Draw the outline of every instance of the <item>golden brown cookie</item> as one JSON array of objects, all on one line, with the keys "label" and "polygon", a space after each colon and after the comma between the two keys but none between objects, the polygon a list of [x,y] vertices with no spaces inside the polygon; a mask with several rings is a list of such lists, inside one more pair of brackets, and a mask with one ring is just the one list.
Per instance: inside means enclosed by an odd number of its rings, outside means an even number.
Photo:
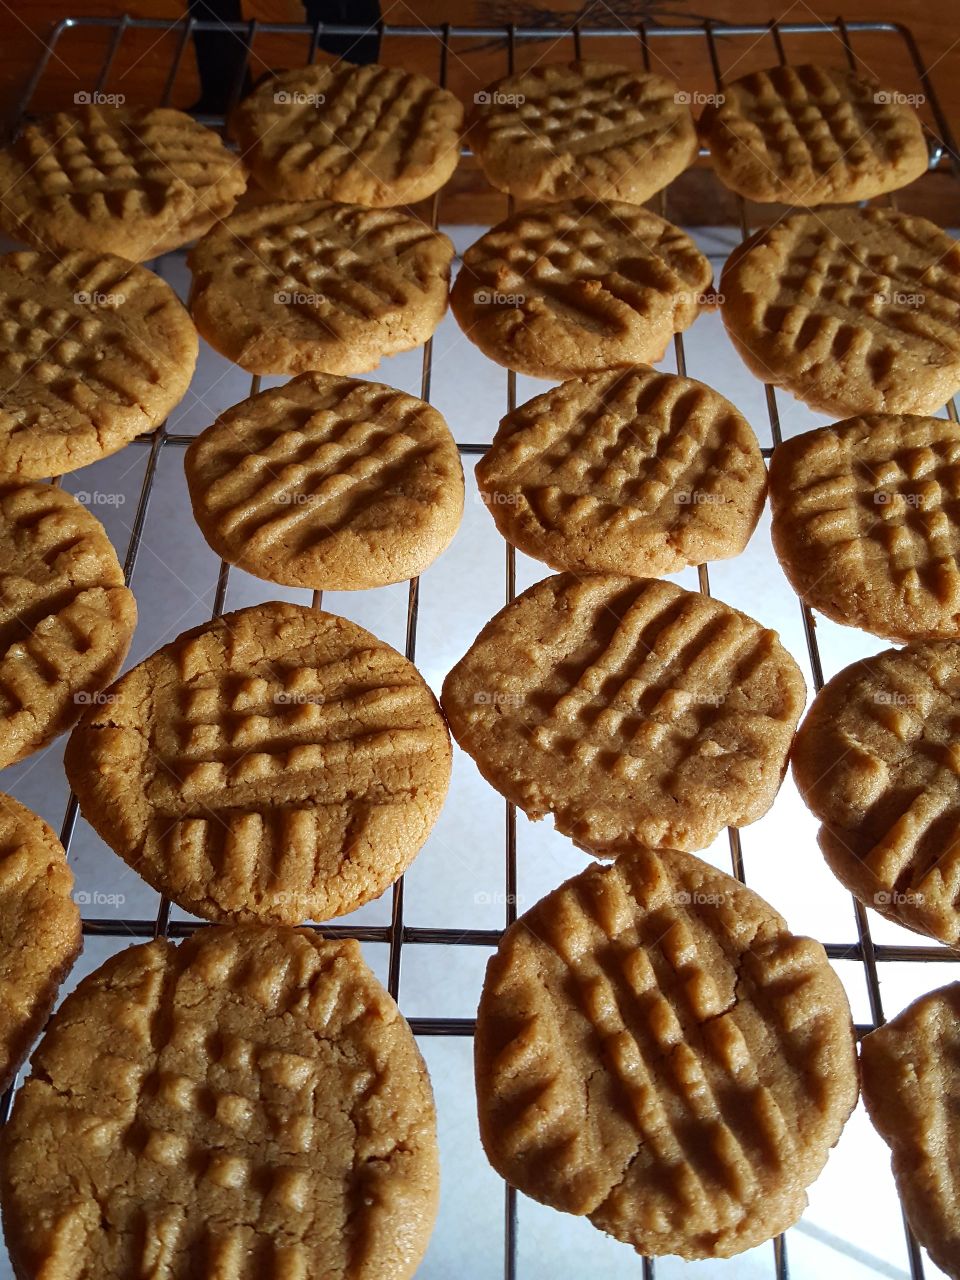
[{"label": "golden brown cookie", "polygon": [[891,1149],[893,1173],[909,1224],[935,1264],[950,1276],[960,1275],[960,1225],[957,1220],[957,1151],[960,1140],[956,1119],[960,1109],[960,1036],[960,984],[953,983],[918,998],[891,1021],[863,1038],[860,1058],[864,1101],[874,1126]]},{"label": "golden brown cookie", "polygon": [[892,639],[930,639],[960,636],[960,522],[960,427],[947,419],[890,415],[867,415],[801,434],[776,447],[769,470],[773,544],[788,579],[804,601],[835,620]]},{"label": "golden brown cookie", "polygon": [[71,252],[59,259],[49,254],[19,252],[0,256],[0,477],[43,478],[69,472],[119,450],[133,438],[158,426],[186,394],[197,358],[198,338],[189,316],[168,284],[146,269],[116,256]]},{"label": "golden brown cookie", "polygon": [[563,200],[585,197],[642,204],[690,165],[698,153],[698,139],[687,99],[671,79],[609,63],[579,61],[568,64],[548,63],[502,79],[476,95],[467,138],[491,185],[525,200]]},{"label": "golden brown cookie", "polygon": [[480,492],[503,536],[514,545],[556,569],[603,571],[640,576],[672,573],[688,565],[740,554],[753,532],[763,506],[767,471],[753,430],[732,404],[705,384],[640,366],[594,373],[564,383],[507,414],[476,471]]},{"label": "golden brown cookie", "polygon": [[841,416],[867,412],[924,413],[937,411],[960,387],[960,246],[945,232],[925,219],[871,206],[862,210],[836,209],[796,214],[753,236],[729,260],[721,278],[722,315],[728,334],[748,368],[760,378],[785,389],[816,410]]},{"label": "golden brown cookie", "polygon": [[270,581],[322,590],[363,589],[417,576],[441,553],[455,533],[462,515],[464,483],[457,447],[442,416],[426,402],[382,384],[307,373],[278,388],[262,392],[228,410],[188,448],[185,467],[195,517],[210,546],[227,561]]},{"label": "golden brown cookie", "polygon": [[606,855],[641,845],[692,850],[708,846],[725,825],[742,826],[759,818],[770,807],[780,785],[793,732],[804,702],[804,681],[797,666],[773,632],[721,602],[659,580],[564,573],[536,583],[494,617],[443,683],[442,704],[455,738],[491,784],[535,820],[551,813],[558,829],[588,851]]},{"label": "golden brown cookie", "polygon": [[7,1088],[54,1003],[60,985],[73,965],[82,945],[80,913],[72,897],[74,878],[66,863],[64,850],[51,828],[36,815],[8,795],[0,794],[0,1092]]},{"label": "golden brown cookie", "polygon": [[325,941],[311,931],[247,926],[203,928],[178,946],[164,939],[122,950],[84,980],[58,1010],[32,1059],[32,1074],[18,1093],[3,1142],[0,1178],[5,1236],[18,1274],[126,1280],[149,1275],[254,1280],[281,1276],[306,1280],[408,1280],[426,1248],[437,1207],[438,1166],[434,1106],[427,1072],[406,1021],[365,964],[355,940]]},{"label": "golden brown cookie", "polygon": [[853,1029],[846,995],[819,942],[789,933],[785,921],[756,893],[688,854],[639,848],[608,865],[594,865],[549,894],[508,929],[487,969],[476,1028],[475,1057],[481,1138],[496,1171],[518,1189],[553,1208],[588,1217],[594,1225],[647,1255],[677,1254],[685,1258],[729,1257],[781,1233],[798,1219],[807,1203],[805,1188],[817,1178],[856,1101],[858,1088]]},{"label": "golden brown cookie", "polygon": [[105,705],[92,707],[69,739],[64,764],[84,815],[106,842],[158,891],[202,918],[292,923],[341,915],[380,895],[408,866],[427,837],[444,801],[452,763],[449,736],[433,695],[413,665],[370,633],[344,618],[290,604],[271,602],[234,612],[185,633],[128,672],[107,691]]},{"label": "golden brown cookie", "polygon": [[15,142],[0,152],[0,226],[12,236],[38,249],[52,251],[74,250],[119,254],[136,262],[157,257],[194,239],[231,211],[247,183],[243,162],[225,147],[219,135],[180,111],[164,108],[121,107],[91,104],[72,112],[47,115],[27,124]]},{"label": "golden brown cookie", "polygon": [[533,376],[562,379],[605,367],[661,360],[672,335],[689,327],[704,306],[712,305],[710,263],[682,231],[643,208],[620,202],[602,203],[590,198],[529,208],[504,219],[467,250],[450,296],[451,307],[464,333],[489,357],[505,367]]},{"label": "golden brown cookie", "polygon": [[819,842],[832,871],[857,898],[890,919],[956,947],[960,942],[960,856],[957,840],[960,806],[960,642],[922,642],[888,650],[848,666],[829,681],[815,699],[797,735],[792,754],[793,775],[804,800],[821,822]]},{"label": "golden brown cookie", "polygon": [[136,603],[113,548],[100,522],[70,494],[39,481],[20,485],[0,484],[0,767],[19,761],[74,725],[86,709],[101,698],[101,690],[116,676],[128,651],[137,619]]},{"label": "golden brown cookie", "polygon": [[191,310],[199,331],[216,350],[253,374],[294,374],[315,370],[339,374],[367,372],[377,367],[381,357],[412,349],[429,339],[446,310],[453,243],[417,219],[392,210],[375,210],[323,201],[310,203],[265,204],[237,212],[193,247],[187,260],[194,276]]},{"label": "golden brown cookie", "polygon": [[266,80],[238,106],[231,120],[231,131],[259,185],[277,199],[302,200],[324,199],[375,207],[414,203],[434,193],[448,180],[459,162],[463,112],[460,100],[425,76],[398,68],[340,63],[293,68]]},{"label": "golden brown cookie", "polygon": [[804,207],[865,200],[907,185],[928,169],[928,151],[920,119],[904,96],[883,88],[874,77],[830,66],[779,66],[749,74],[724,85],[721,103],[706,106],[698,124],[716,172],[726,186],[749,199]]}]

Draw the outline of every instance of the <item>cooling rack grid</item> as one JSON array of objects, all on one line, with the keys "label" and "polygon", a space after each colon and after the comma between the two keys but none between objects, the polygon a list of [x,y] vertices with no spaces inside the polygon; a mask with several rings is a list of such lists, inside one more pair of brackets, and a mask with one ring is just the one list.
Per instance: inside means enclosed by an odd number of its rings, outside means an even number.
[{"label": "cooling rack grid", "polygon": [[[861,65],[861,44],[882,42],[887,55],[896,50],[901,82],[915,84],[930,130],[930,168],[948,172],[960,184],[957,147],[912,33],[902,24],[837,19],[834,24],[777,22],[761,25],[691,22],[678,27],[647,23],[636,27],[577,25],[563,31],[532,26],[380,25],[372,30],[380,41],[380,61],[401,64],[410,41],[431,46],[438,82],[447,86],[455,63],[460,83],[452,86],[460,92],[465,78],[471,89],[479,90],[490,80],[543,59],[560,60],[596,54],[621,63],[668,71],[684,84],[684,68],[696,67],[698,78],[708,77],[715,92],[721,92],[725,76],[742,73],[747,55],[752,67],[787,61],[793,44],[803,40],[805,57],[832,62],[842,60],[852,67]],[[567,851],[556,853],[563,839],[551,832],[541,833],[537,845],[522,814],[519,840],[515,807],[502,801],[471,772],[472,765],[458,758],[459,777],[469,776],[459,792],[455,784],[447,809],[458,804],[458,795],[466,796],[488,816],[494,807],[502,816],[499,886],[494,887],[485,873],[476,878],[480,886],[464,916],[483,916],[480,926],[459,916],[438,921],[436,904],[419,914],[430,923],[411,923],[402,878],[376,912],[363,911],[346,920],[317,927],[324,936],[357,938],[407,1015],[431,1065],[440,1100],[441,1137],[456,1145],[473,1109],[468,1057],[460,1059],[460,1116],[445,1120],[443,1087],[431,1047],[445,1041],[467,1044],[473,1032],[473,1018],[431,1011],[432,969],[443,968],[443,956],[471,956],[468,966],[475,978],[479,970],[472,957],[484,960],[521,907],[536,898],[522,887],[524,860],[518,861],[518,844],[548,848],[558,861],[547,861],[542,888],[558,882],[583,862],[569,859],[562,873],[554,869]],[[108,97],[114,83],[123,79],[137,103],[145,100],[136,87],[145,68],[165,70],[151,99],[155,105],[178,104],[190,72],[190,51],[197,37],[231,38],[238,45],[224,115],[198,115],[201,122],[222,130],[226,115],[243,93],[246,77],[255,78],[272,64],[269,60],[282,45],[284,66],[313,61],[331,38],[348,43],[371,35],[372,29],[351,25],[301,25],[252,21],[233,24],[189,19],[174,23],[127,17],[68,17],[56,25],[35,65],[13,121],[14,128],[31,114],[52,70],[70,65],[70,42],[79,38],[102,47],[102,60],[93,83],[77,82],[77,100]],[[499,397],[499,406],[484,423],[487,440],[460,439],[459,423],[466,417],[482,417],[465,410],[472,386],[469,374],[444,392],[442,408],[455,430],[468,476],[468,509],[463,528],[445,558],[458,555],[457,548],[469,543],[464,563],[469,573],[477,573],[477,556],[502,561],[501,599],[488,605],[480,591],[475,613],[461,606],[469,593],[441,584],[429,600],[432,621],[423,643],[421,581],[413,580],[402,589],[382,589],[390,597],[390,616],[407,657],[422,666],[436,687],[445,664],[463,652],[483,622],[501,602],[514,598],[520,576],[522,586],[547,572],[518,554],[493,534],[491,520],[482,510],[470,474],[471,462],[484,452],[499,415],[518,404],[518,389],[529,383],[531,394],[544,386],[502,371],[464,344],[449,317],[435,338],[401,362],[413,389],[426,400],[436,397],[440,361],[473,362],[486,405]],[[177,411],[171,420],[124,451],[123,458],[136,454],[137,462],[118,472],[118,454],[64,481],[74,492],[101,494],[98,477],[103,476],[107,485],[138,480],[136,491],[130,493],[129,514],[118,496],[98,511],[123,552],[126,581],[132,584],[145,613],[138,588],[142,579],[150,581],[144,563],[169,563],[168,533],[179,514],[186,512],[181,453],[199,428],[208,424],[227,405],[259,390],[262,381],[233,368],[229,378],[214,358],[201,359],[190,395],[190,412]],[[451,1260],[458,1261],[457,1273],[474,1277],[502,1274],[507,1279],[561,1275],[564,1258],[582,1274],[576,1247],[569,1251],[557,1215],[528,1221],[511,1188],[502,1190],[502,1251],[487,1231],[457,1237],[465,1214],[470,1210],[468,1194],[443,1202],[437,1234],[447,1240],[442,1250],[428,1252],[423,1274],[442,1277],[451,1274]],[[932,966],[957,963],[960,954],[931,943],[923,943],[884,921],[869,917],[862,905],[849,899],[839,885],[830,881],[834,904],[841,899],[846,906],[841,918],[834,909],[826,913],[828,923],[841,919],[847,924],[829,936],[809,927],[824,942],[828,954],[842,971],[849,990],[852,984],[851,965],[859,968],[864,999],[853,1001],[859,1034],[884,1021],[882,983],[896,966],[923,965],[925,974],[937,972]],[[62,809],[61,837],[77,876],[77,898],[83,908],[83,932],[99,963],[98,944],[112,948],[159,936],[183,937],[200,925],[161,899],[154,912],[123,912],[124,894],[109,891],[111,873],[119,885],[125,872],[105,849],[99,862],[86,848],[96,842],[79,817],[75,798],[69,794]],[[912,1280],[940,1274],[924,1255],[904,1223],[904,1236],[893,1260],[822,1230],[812,1232],[827,1254],[788,1247],[785,1236],[741,1259],[726,1263],[700,1264],[699,1274],[731,1276],[822,1277],[822,1258],[834,1258],[838,1276],[910,1276]],[[780,628],[798,638],[806,651],[806,670],[813,690],[823,685],[825,665],[820,634],[833,635],[833,628],[789,595],[789,588],[768,554],[760,560],[761,579],[744,582],[755,575],[747,551],[744,572],[732,578],[724,567],[722,597],[773,625],[774,593],[792,610],[793,621]],[[202,606],[207,616],[216,616],[227,608],[252,601],[232,596],[249,594],[250,580],[238,589],[237,580],[247,578],[221,561],[204,591],[186,584],[193,612],[189,620],[171,629],[169,616],[149,610],[139,629],[131,659],[143,657],[184,627],[203,620]],[[771,387],[759,384],[734,362],[738,389],[725,391],[742,409],[745,394],[766,414],[767,439],[762,450],[766,458],[796,420],[798,430],[817,424],[813,416],[789,403]],[[673,1259],[636,1259],[625,1246],[609,1245],[590,1227],[598,1274],[664,1279],[694,1270]],[[700,365],[716,365],[705,358],[722,339],[718,322],[697,339],[698,328],[674,339],[673,368],[725,388]],[[35,764],[40,761],[40,782],[60,768],[61,742],[10,773],[4,784],[29,803],[38,785]],[[718,862],[720,853],[738,878],[746,883],[746,864],[763,869],[760,852],[745,859],[744,842],[753,840],[752,828],[743,834],[730,829],[724,850],[715,847],[708,855]],[[422,888],[427,883],[419,868],[426,863],[431,880],[443,874],[444,859],[450,856],[450,835],[437,842],[432,839],[406,878]],[[736,239],[749,235],[755,210],[738,198],[738,236],[725,245],[721,234],[706,249],[718,264]],[[183,289],[185,274],[182,254],[170,254],[150,265]],[[711,592],[711,566],[705,564],[690,572],[686,584]],[[425,218],[435,226],[442,223],[443,190],[423,206]],[[670,217],[672,186],[653,201],[656,211]],[[790,898],[767,890],[763,875],[762,891],[790,917]],[[299,596],[259,583],[255,597]],[[462,248],[480,233],[478,228],[458,237],[455,229],[447,228]],[[469,877],[472,853],[460,857],[457,875]],[[753,591],[751,603],[732,598],[728,585],[742,595],[745,586]],[[327,606],[348,613],[350,602],[341,595]],[[401,974],[413,970],[417,985],[409,993]],[[393,361],[373,376],[392,382]],[[0,1119],[8,1117],[13,1090],[3,1097]],[[880,646],[866,637],[858,637],[870,652]],[[943,976],[924,981],[919,989],[936,986]],[[959,419],[953,402],[945,410],[955,422]],[[668,49],[683,65],[673,71]],[[238,387],[238,378],[243,384],[238,394],[226,396],[226,389]],[[474,1137],[472,1159],[483,1161]],[[322,607],[321,593],[312,594],[313,606]],[[358,619],[377,631],[377,626],[368,620],[375,612]],[[763,857],[781,857],[784,850],[775,848]],[[480,1240],[483,1258],[472,1251]],[[478,842],[490,826],[481,824]],[[530,1235],[531,1247],[524,1247],[524,1234]],[[753,543],[766,536],[762,527]],[[430,583],[436,567],[424,577]],[[413,360],[420,363],[414,377]],[[832,660],[834,670],[844,662]]]}]

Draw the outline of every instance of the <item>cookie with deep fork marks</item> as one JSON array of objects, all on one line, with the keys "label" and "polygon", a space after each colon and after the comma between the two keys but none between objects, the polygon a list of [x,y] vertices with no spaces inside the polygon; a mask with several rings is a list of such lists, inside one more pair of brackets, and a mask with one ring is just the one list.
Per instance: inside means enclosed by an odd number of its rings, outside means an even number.
[{"label": "cookie with deep fork marks", "polygon": [[790,64],[750,73],[723,85],[722,101],[706,106],[699,122],[700,133],[709,148],[714,169],[726,186],[749,199],[804,207],[862,201],[903,187],[928,170],[928,150],[920,118],[904,95],[882,89],[875,77],[846,69]]},{"label": "cookie with deep fork marks", "polygon": [[195,517],[210,546],[227,561],[270,581],[319,590],[365,589],[417,576],[442,552],[458,528],[463,509],[464,484],[458,449],[442,416],[426,402],[382,384],[308,372],[280,387],[260,392],[230,409],[196,439],[185,454],[185,469]]},{"label": "cookie with deep fork marks", "polygon": [[859,900],[891,919],[955,947],[960,944],[960,854],[956,836],[960,814],[960,641],[920,642],[876,654],[848,666],[832,678],[817,695],[798,732],[792,754],[793,775],[806,804],[820,820],[819,844],[831,869]]},{"label": "cookie with deep fork marks", "polygon": [[897,640],[960,637],[960,448],[960,427],[947,419],[898,415],[867,415],[798,435],[776,447],[769,470],[773,545],[790,583],[805,602],[836,621]]},{"label": "cookie with deep fork marks", "polygon": [[592,853],[611,854],[640,845],[693,850],[708,846],[723,827],[750,824],[769,809],[780,785],[806,689],[799,669],[773,632],[722,602],[660,580],[563,573],[538,582],[497,614],[443,682],[442,704],[454,736],[490,783],[535,820],[552,813],[557,828]]},{"label": "cookie with deep fork marks", "polygon": [[316,370],[336,374],[355,374],[375,370],[381,358],[424,344],[446,312],[453,247],[451,241],[416,218],[395,211],[318,201],[303,203],[265,204],[239,211],[203,238],[187,256],[194,278],[191,310],[199,331],[216,350],[253,374],[295,374]]},{"label": "cookie with deep fork marks", "polygon": [[642,204],[672,180],[697,158],[698,142],[692,114],[676,83],[663,76],[608,63],[578,61],[570,64],[549,63],[503,78],[479,94],[469,121],[469,142],[488,180],[496,187],[524,200],[562,200],[582,197]]},{"label": "cookie with deep fork marks", "polygon": [[805,1188],[818,1176],[858,1097],[854,1034],[847,997],[819,942],[790,933],[783,919],[753,891],[689,854],[640,848],[607,865],[594,865],[551,892],[508,929],[487,969],[477,1017],[475,1060],[481,1137],[490,1162],[508,1182],[540,1202],[580,1216],[644,1254],[695,1258],[730,1257],[771,1238],[797,1221],[806,1206]]},{"label": "cookie with deep fork marks", "polygon": [[231,129],[258,184],[274,198],[303,200],[322,199],[374,207],[410,204],[432,195],[448,180],[459,162],[463,112],[459,99],[424,75],[398,68],[375,65],[354,66],[340,60],[332,65],[313,65],[284,71],[263,81],[238,107],[231,118]]},{"label": "cookie with deep fork marks", "polygon": [[243,161],[227,149],[219,135],[178,110],[93,104],[29,121],[12,144],[0,152],[0,225],[12,236],[36,248],[58,253],[71,250],[118,254],[135,261],[156,258],[193,240],[230,212],[247,185]]},{"label": "cookie with deep fork marks", "polygon": [[530,207],[510,215],[468,248],[450,296],[451,309],[464,332],[489,358],[510,369],[536,377],[562,379],[605,368],[660,360],[673,336],[689,327],[704,307],[713,305],[711,265],[685,233],[642,207],[618,201],[603,202],[588,198]]},{"label": "cookie with deep fork marks", "polygon": [[189,911],[209,919],[292,923],[344,914],[383,892],[406,869],[425,840],[443,804],[452,767],[449,736],[435,698],[412,663],[362,628],[337,615],[271,601],[223,616],[182,635],[135,667],[109,689],[103,704],[91,708],[70,737],[64,764],[83,813],[106,842],[155,888]]},{"label": "cookie with deep fork marks", "polygon": [[406,1021],[366,965],[355,940],[323,940],[311,930],[241,926],[202,928],[178,946],[165,939],[121,950],[85,979],[56,1012],[32,1060],[32,1074],[18,1093],[3,1143],[0,1176],[4,1229],[18,1275],[95,1275],[106,1280],[132,1280],[147,1274],[249,1280],[284,1275],[310,1280],[409,1280],[426,1247],[437,1209],[438,1169],[434,1106],[427,1071]]},{"label": "cookie with deep fork marks", "polygon": [[787,390],[813,409],[839,417],[872,412],[924,414],[938,411],[960,387],[960,243],[927,219],[875,207],[860,209],[830,209],[794,214],[750,238],[729,259],[721,277],[722,318],[731,339],[748,368],[761,379]]},{"label": "cookie with deep fork marks", "polygon": [[766,469],[753,429],[729,401],[703,383],[640,365],[596,373],[565,382],[508,413],[475,471],[481,494],[504,538],[557,570],[612,572],[640,576],[670,574],[690,565],[734,556],[742,552],[759,519],[766,489]]}]

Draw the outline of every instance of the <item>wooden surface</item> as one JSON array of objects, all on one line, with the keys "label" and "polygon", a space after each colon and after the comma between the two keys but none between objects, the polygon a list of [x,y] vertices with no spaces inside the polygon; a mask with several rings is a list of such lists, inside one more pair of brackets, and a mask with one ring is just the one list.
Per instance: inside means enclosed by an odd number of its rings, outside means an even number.
[{"label": "wooden surface", "polygon": [[[543,38],[516,41],[516,66],[573,58],[574,41],[566,32],[578,16],[585,25],[612,26],[620,22],[625,35],[644,21],[683,25],[705,17],[728,21],[766,23],[774,11],[781,22],[833,22],[837,15],[833,4],[801,0],[777,12],[764,0],[614,0],[595,5],[508,3],[499,0],[423,0],[413,3],[381,1],[385,23],[431,26],[450,21],[462,25],[541,25],[545,30]],[[175,23],[185,9],[173,0],[86,0],[75,8],[34,0],[27,5],[0,0],[0,111],[8,120],[56,21],[67,14],[132,14]],[[953,133],[960,133],[960,9],[955,0],[843,0],[844,18],[907,23],[912,30]],[[71,106],[75,95],[95,88],[112,33],[103,30],[77,29],[63,33],[30,105],[34,112]],[[161,31],[126,33],[103,91],[123,96],[128,103],[158,101],[178,46],[177,34]],[[504,40],[472,38],[452,41],[449,59],[449,87],[469,105],[480,88],[507,70],[507,48]],[[855,62],[890,87],[910,94],[922,94],[906,45],[897,33],[854,33],[850,42]],[[671,74],[694,96],[716,90],[705,41],[699,37],[667,37],[648,42],[652,67]],[[717,184],[695,168],[673,189],[670,216],[681,223],[728,222],[735,218],[734,202],[717,198]],[[476,221],[497,217],[506,204],[485,186],[472,159],[466,158],[444,197],[443,218],[453,221]],[[960,185],[945,172],[926,176],[904,193],[900,203],[950,225],[960,224]],[[777,61],[771,37],[723,37],[717,42],[723,75],[732,77]],[[249,67],[254,79],[270,70],[303,62],[310,48],[306,37],[259,36],[252,46]],[[428,34],[414,39],[385,39],[379,61],[438,75],[440,42]],[[848,53],[836,26],[814,38],[785,36],[787,58],[846,65]],[[642,65],[643,48],[639,39],[618,37],[583,40],[585,55]],[[304,10],[293,0],[244,0],[242,16],[270,22],[304,21]],[[200,95],[194,48],[187,47],[172,94],[172,105],[191,107]],[[927,101],[918,107],[933,132],[939,132]]]}]

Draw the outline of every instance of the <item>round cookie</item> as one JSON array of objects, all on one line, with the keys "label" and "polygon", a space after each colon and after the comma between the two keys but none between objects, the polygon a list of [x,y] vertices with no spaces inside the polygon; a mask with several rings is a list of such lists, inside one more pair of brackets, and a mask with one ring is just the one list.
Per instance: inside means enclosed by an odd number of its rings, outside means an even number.
[{"label": "round cookie", "polygon": [[875,1128],[891,1149],[893,1172],[909,1225],[936,1265],[948,1275],[960,1275],[960,1228],[955,1187],[957,1178],[956,1157],[960,1136],[956,1118],[960,1111],[960,1076],[956,1067],[960,1056],[960,984],[954,983],[921,996],[888,1023],[862,1038],[860,1059],[864,1102]]},{"label": "round cookie", "polygon": [[640,366],[594,373],[564,383],[507,414],[476,471],[480,492],[503,536],[523,551],[559,570],[612,572],[634,576],[661,576],[690,565],[737,555],[743,550],[759,519],[766,487],[766,468],[753,430],[732,404],[703,383]]},{"label": "round cookie", "polygon": [[216,350],[253,374],[294,374],[315,370],[339,375],[373,371],[382,357],[415,348],[431,336],[446,310],[453,247],[451,241],[416,219],[401,213],[322,201],[309,203],[264,204],[237,212],[196,244],[187,259],[194,276],[191,310],[199,331]]},{"label": "round cookie", "polygon": [[451,307],[466,336],[494,361],[519,373],[559,380],[610,366],[659,361],[674,334],[689,327],[705,305],[710,305],[711,265],[685,233],[641,207],[620,202],[602,203],[592,198],[533,207],[513,214],[485,234],[467,250],[450,296]]},{"label": "round cookie", "polygon": [[445,799],[451,768],[450,737],[433,695],[411,662],[345,618],[290,604],[270,602],[228,614],[178,637],[127,673],[108,690],[102,706],[92,707],[69,739],[63,764],[85,817],[106,842],[151,885],[186,910],[207,919],[292,923],[341,915],[380,895],[408,866],[427,837]]},{"label": "round cookie", "polygon": [[639,848],[608,865],[593,865],[546,896],[507,930],[487,969],[476,1026],[475,1061],[481,1139],[492,1165],[508,1182],[540,1202],[580,1216],[646,1255],[675,1254],[687,1259],[730,1257],[775,1236],[798,1220],[807,1203],[805,1188],[816,1179],[856,1102],[858,1087],[853,1029],[846,995],[819,942],[789,933],[785,921],[758,895],[689,854]]},{"label": "round cookie", "polygon": [[408,1280],[427,1246],[437,1208],[438,1168],[434,1105],[426,1069],[406,1021],[365,964],[355,940],[325,941],[311,931],[245,926],[202,928],[178,946],[164,939],[121,950],[81,983],[55,1014],[32,1060],[33,1072],[17,1095],[3,1142],[0,1181],[5,1236],[19,1276],[74,1273],[114,1280],[145,1276],[276,1277]]},{"label": "round cookie", "polygon": [[210,546],[227,561],[270,581],[320,590],[364,589],[417,576],[442,552],[456,531],[462,516],[464,485],[458,449],[442,416],[426,402],[384,385],[308,372],[280,387],[261,392],[228,410],[189,447],[184,460],[194,514]]},{"label": "round cookie", "polygon": [[960,944],[960,849],[955,838],[960,817],[960,642],[922,642],[883,652],[850,665],[831,679],[817,695],[798,733],[792,753],[793,776],[807,805],[822,823],[818,839],[831,870],[858,899],[890,919],[956,947]]},{"label": "round cookie", "polygon": [[231,117],[230,128],[258,184],[276,199],[304,200],[323,199],[374,207],[410,204],[430,196],[448,180],[459,162],[463,109],[459,99],[421,74],[376,65],[354,66],[339,62],[291,69],[266,80],[243,101]]},{"label": "round cookie", "polygon": [[805,602],[836,621],[894,639],[934,639],[960,636],[960,523],[960,427],[947,419],[890,415],[867,415],[798,435],[776,447],[769,470],[773,545],[789,581]]},{"label": "round cookie", "polygon": [[928,151],[922,126],[915,109],[872,77],[844,69],[807,65],[789,65],[754,72],[725,84],[721,103],[706,106],[698,124],[717,174],[727,187],[749,199],[806,207],[864,200],[904,187],[928,169]]},{"label": "round cookie", "polygon": [[71,968],[82,946],[80,913],[72,897],[74,879],[59,841],[49,825],[10,796],[0,793],[0,1091],[6,1090],[54,1003],[60,985]]},{"label": "round cookie", "polygon": [[747,367],[761,379],[788,390],[813,409],[838,416],[869,412],[928,413],[941,408],[960,386],[960,244],[928,220],[876,207],[862,209],[832,209],[796,214],[753,236],[729,259],[721,277],[722,316],[727,332]]},{"label": "round cookie", "polygon": [[607,63],[578,61],[568,64],[550,63],[501,79],[476,96],[467,138],[487,178],[497,188],[525,200],[563,200],[585,197],[642,204],[690,165],[698,154],[698,138],[687,100],[671,79]]},{"label": "round cookie", "polygon": [[116,676],[128,651],[137,620],[136,603],[113,548],[100,522],[71,495],[50,485],[34,482],[21,485],[0,484],[0,768],[34,753],[75,724],[87,707],[100,699],[100,691]]},{"label": "round cookie", "polygon": [[144,268],[116,256],[71,252],[59,259],[49,254],[18,252],[0,256],[0,477],[41,478],[64,474],[119,450],[132,439],[158,426],[186,394],[198,354],[198,337],[188,314],[168,284]]},{"label": "round cookie", "polygon": [[774,801],[806,692],[799,669],[773,632],[723,603],[661,580],[565,573],[539,581],[496,615],[443,682],[442,704],[456,741],[473,757],[486,780],[534,820],[552,813],[557,828],[589,852],[605,855],[642,845],[691,850],[707,847],[724,826],[741,826],[760,818]]},{"label": "round cookie", "polygon": [[0,225],[9,234],[41,251],[83,250],[92,253],[116,253],[135,261],[155,258],[196,238],[231,211],[246,185],[245,166],[224,145],[219,135],[180,111],[164,108],[117,107],[94,105],[42,117],[26,125],[15,142],[0,152]]}]

